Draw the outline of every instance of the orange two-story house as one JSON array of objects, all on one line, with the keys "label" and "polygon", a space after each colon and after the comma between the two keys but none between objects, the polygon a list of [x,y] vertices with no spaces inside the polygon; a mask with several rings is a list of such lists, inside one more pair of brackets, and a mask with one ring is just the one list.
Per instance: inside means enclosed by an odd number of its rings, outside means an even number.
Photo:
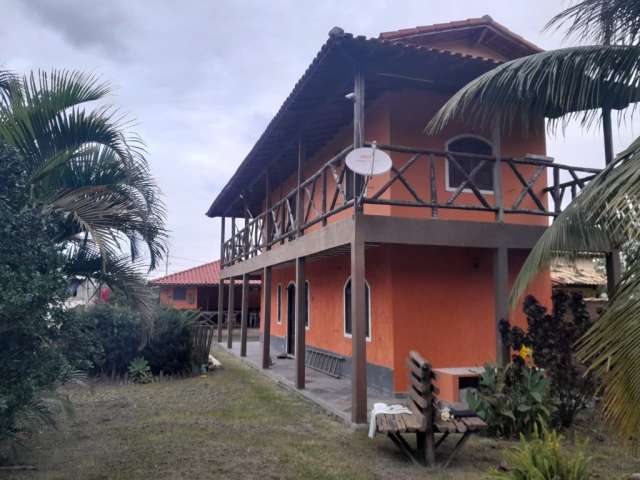
[{"label": "orange two-story house", "polygon": [[[568,198],[577,193],[597,170],[564,166],[546,156],[544,133],[528,136],[488,129],[483,125],[454,125],[437,135],[426,135],[425,126],[443,103],[463,85],[507,60],[539,52],[538,48],[488,17],[384,33],[377,38],[356,37],[335,28],[251,151],[213,202],[207,215],[222,218],[222,279],[241,280],[246,286],[253,275],[262,277],[262,366],[268,368],[270,354],[286,352],[296,357],[296,387],[305,387],[305,355],[310,348],[345,358],[344,373],[352,378],[352,421],[366,422],[367,385],[399,394],[407,389],[405,360],[410,350],[417,350],[437,368],[471,367],[507,358],[496,328],[501,318],[523,324],[523,314],[508,309],[508,291],[530,249]],[[353,148],[374,143],[393,158],[390,172],[368,178],[353,174],[345,165],[345,157]],[[542,273],[529,291],[544,302],[551,296],[549,275]]]}]

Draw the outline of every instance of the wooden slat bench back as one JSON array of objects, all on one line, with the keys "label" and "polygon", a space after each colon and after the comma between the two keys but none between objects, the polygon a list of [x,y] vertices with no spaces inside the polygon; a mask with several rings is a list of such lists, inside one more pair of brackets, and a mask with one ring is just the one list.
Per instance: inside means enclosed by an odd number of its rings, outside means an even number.
[{"label": "wooden slat bench back", "polygon": [[[409,386],[407,398],[407,406],[412,414],[377,414],[376,419],[377,431],[388,435],[392,441],[416,463],[418,462],[411,448],[401,434],[406,433],[417,433],[417,456],[428,465],[435,463],[435,450],[451,432],[463,435],[443,466],[446,467],[471,434],[485,427],[486,423],[477,416],[455,418],[445,421],[440,418],[437,406],[437,388],[433,382],[436,376],[430,364],[417,352],[411,351],[407,360],[407,365],[409,373]],[[433,440],[435,432],[442,434],[437,443]]]}]

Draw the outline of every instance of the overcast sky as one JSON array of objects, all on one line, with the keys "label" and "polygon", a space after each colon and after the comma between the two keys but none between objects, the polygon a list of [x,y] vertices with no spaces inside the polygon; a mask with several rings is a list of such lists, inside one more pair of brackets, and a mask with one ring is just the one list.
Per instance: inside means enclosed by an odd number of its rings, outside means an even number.
[{"label": "overcast sky", "polygon": [[[135,130],[147,143],[151,168],[164,193],[168,209],[168,226],[171,231],[169,272],[178,271],[219,257],[219,221],[204,216],[209,204],[235,170],[327,38],[328,31],[336,25],[351,33],[375,36],[382,31],[488,15],[546,50],[563,45],[561,36],[541,32],[546,21],[564,5],[556,0],[491,0],[413,1],[390,0],[336,1],[278,0],[259,1],[227,0],[158,1],[130,0],[0,0],[0,66],[21,73],[34,69],[68,68],[92,72],[115,85],[115,93],[110,101],[136,120]],[[548,138],[548,153],[564,164],[603,166],[601,133],[570,128],[564,136]],[[621,150],[638,130],[625,125],[614,137],[616,149]]]}]

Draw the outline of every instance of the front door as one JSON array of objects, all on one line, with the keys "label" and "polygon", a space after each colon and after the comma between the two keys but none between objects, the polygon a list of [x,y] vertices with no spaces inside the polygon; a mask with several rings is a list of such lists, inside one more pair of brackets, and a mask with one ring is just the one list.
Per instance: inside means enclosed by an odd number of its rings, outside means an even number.
[{"label": "front door", "polygon": [[295,284],[289,284],[287,291],[287,353],[291,355],[295,354]]}]

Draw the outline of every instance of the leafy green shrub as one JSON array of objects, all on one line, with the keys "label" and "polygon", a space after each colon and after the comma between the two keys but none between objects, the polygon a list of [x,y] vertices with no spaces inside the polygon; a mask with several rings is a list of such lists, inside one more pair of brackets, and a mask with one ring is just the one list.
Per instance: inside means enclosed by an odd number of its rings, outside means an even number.
[{"label": "leafy green shrub", "polygon": [[154,315],[153,336],[143,345],[142,339],[143,331],[142,321],[139,314],[127,306],[107,304],[99,304],[88,307],[76,309],[60,328],[60,343],[65,354],[76,368],[81,369],[93,374],[124,374],[133,359],[142,355],[148,362],[151,370],[155,375],[160,372],[173,373],[187,369],[190,365],[190,327],[195,316],[194,312],[158,307]]},{"label": "leafy green shrub", "polygon": [[190,366],[191,328],[197,314],[196,312],[163,307],[158,307],[155,314],[153,335],[146,345],[142,353],[149,363],[150,367],[155,375],[162,371],[166,373],[174,373],[185,370]]},{"label": "leafy green shrub", "polygon": [[507,471],[500,471],[496,469],[489,471],[486,477],[489,480],[587,480],[593,477],[589,468],[590,460],[582,448],[578,448],[577,452],[572,455],[562,452],[562,437],[555,432],[544,430],[541,436],[536,433],[532,439],[527,440],[522,436],[519,446],[506,453],[505,458],[508,467]]},{"label": "leafy green shrub", "polygon": [[0,259],[0,365],[0,447],[15,439],[19,433],[48,421],[47,410],[42,400],[62,382],[69,378],[71,371],[54,342],[56,331],[55,325],[63,320],[66,314],[62,308],[62,301],[65,295],[66,283],[62,271],[64,260],[61,250],[50,240],[58,234],[55,219],[43,213],[30,202],[24,169],[25,161],[0,142]]},{"label": "leafy green shrub", "polygon": [[105,304],[98,304],[85,309],[78,315],[90,317],[88,322],[93,321],[95,325],[95,334],[102,345],[103,355],[102,363],[97,365],[100,372],[107,373],[125,373],[129,364],[140,352],[142,330],[140,317],[138,313],[126,307],[122,307]]},{"label": "leafy green shrub", "polygon": [[493,365],[487,364],[481,377],[478,391],[470,393],[468,397],[469,406],[488,423],[488,433],[493,436],[512,437],[521,434],[529,435],[537,429],[541,428],[548,422],[550,415],[548,400],[548,392],[550,381],[537,369],[513,363],[504,368],[498,368]]},{"label": "leafy green shrub", "polygon": [[67,360],[74,369],[88,373],[94,373],[100,371],[104,365],[105,361],[105,354],[103,344],[96,327],[96,320],[94,316],[85,314],[84,308],[77,308],[69,311],[64,320],[60,323],[59,328],[57,342],[60,347],[61,351]]},{"label": "leafy green shrub", "polygon": [[143,384],[150,383],[152,379],[152,375],[151,370],[147,361],[142,357],[135,357],[130,363],[127,370],[130,377],[135,383],[139,383]]},{"label": "leafy green shrub", "polygon": [[[551,313],[532,296],[528,296],[524,302],[524,311],[527,317],[528,327],[527,333],[516,326],[511,326],[506,322],[501,323],[501,332],[505,344],[517,351],[524,346],[531,348],[535,365],[543,369],[551,381],[551,394],[555,409],[552,424],[563,427],[569,427],[573,422],[577,413],[586,407],[592,401],[596,386],[595,376],[586,373],[588,368],[576,359],[574,345],[592,325],[585,303],[581,295],[576,293],[570,296],[561,291],[555,291],[552,298],[553,308]],[[519,361],[517,356],[514,361]]]}]

